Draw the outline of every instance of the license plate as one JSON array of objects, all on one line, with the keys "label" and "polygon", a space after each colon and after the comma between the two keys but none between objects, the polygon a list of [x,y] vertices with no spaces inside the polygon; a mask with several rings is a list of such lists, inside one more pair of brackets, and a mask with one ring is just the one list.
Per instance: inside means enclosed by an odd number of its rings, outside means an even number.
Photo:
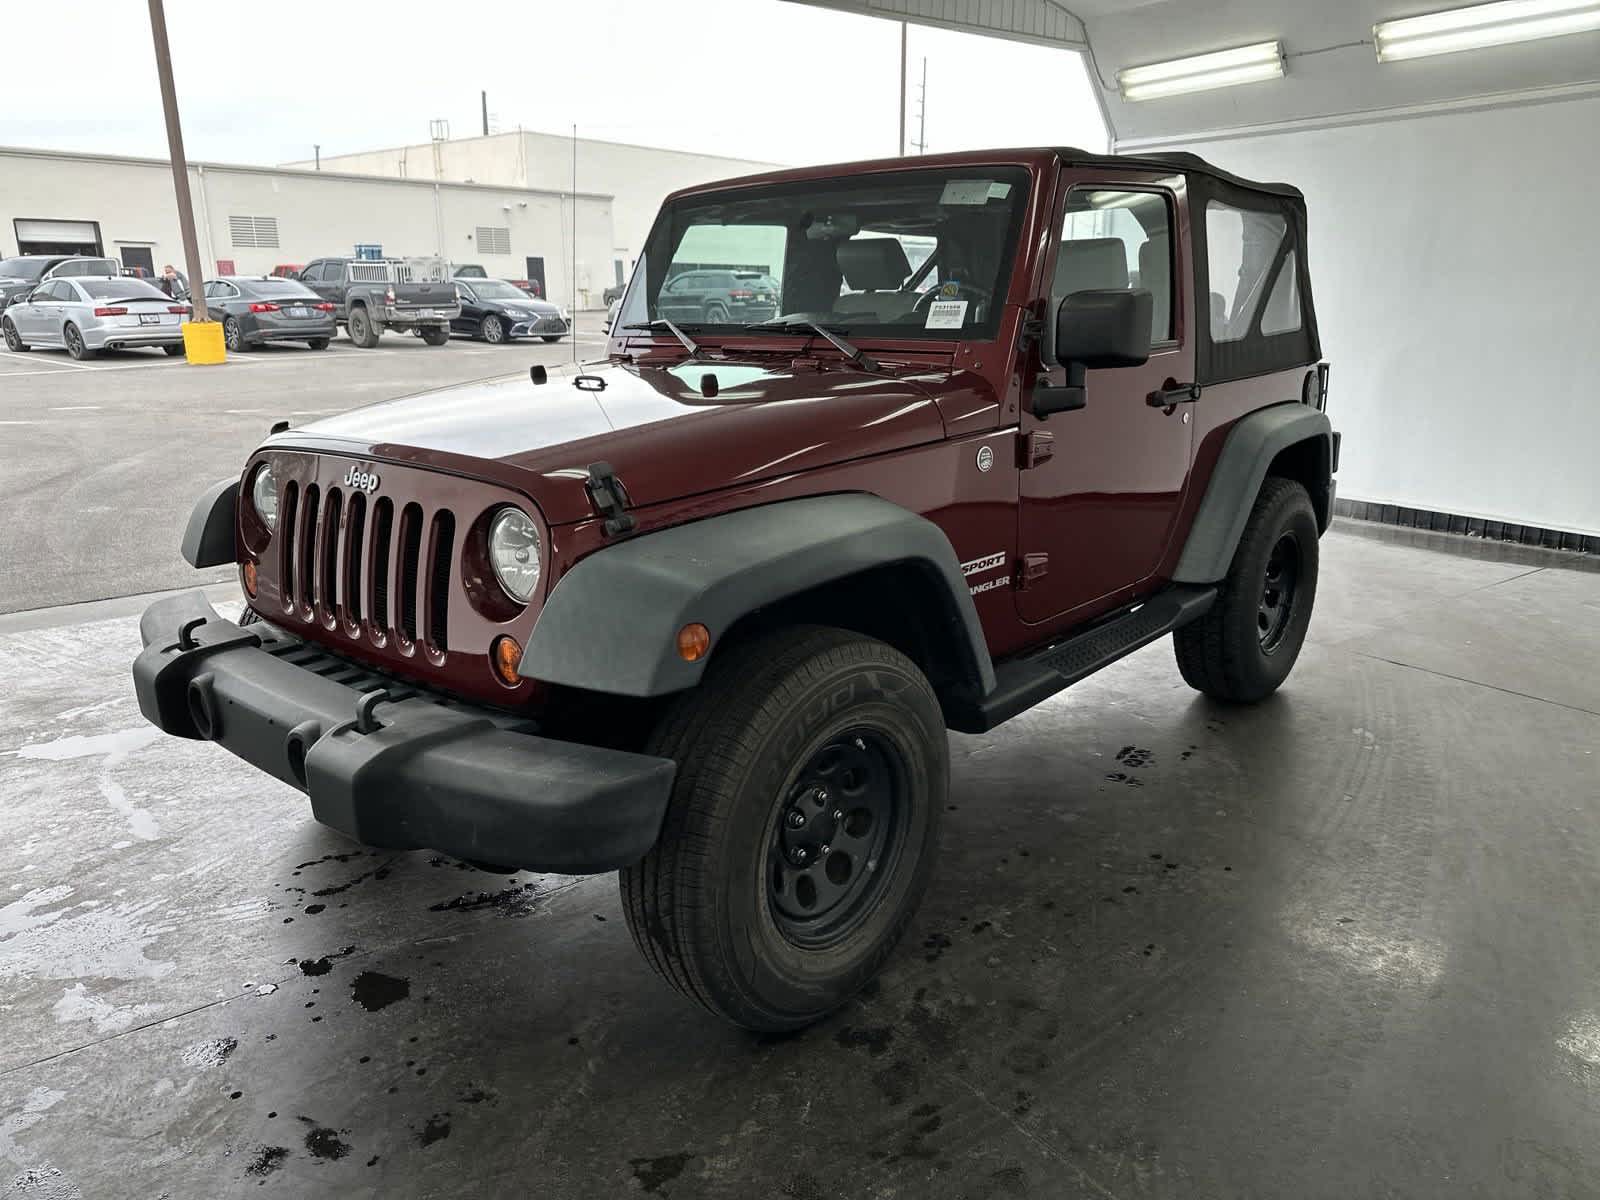
[{"label": "license plate", "polygon": [[310,310],[302,304],[288,307],[288,315],[292,318],[304,318],[310,316]]},{"label": "license plate", "polygon": [[159,314],[139,314],[139,323],[142,325],[159,325],[161,318]]},{"label": "license plate", "polygon": [[419,309],[415,311],[415,315],[420,318],[434,318],[440,315],[437,310],[429,309]]}]

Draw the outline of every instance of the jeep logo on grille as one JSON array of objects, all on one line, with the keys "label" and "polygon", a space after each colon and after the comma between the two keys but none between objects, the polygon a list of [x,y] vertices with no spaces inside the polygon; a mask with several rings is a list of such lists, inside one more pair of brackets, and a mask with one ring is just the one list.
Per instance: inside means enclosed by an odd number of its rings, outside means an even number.
[{"label": "jeep logo on grille", "polygon": [[379,475],[374,471],[368,471],[353,465],[347,472],[343,479],[344,486],[357,490],[363,491],[369,494],[377,492],[379,485]]}]

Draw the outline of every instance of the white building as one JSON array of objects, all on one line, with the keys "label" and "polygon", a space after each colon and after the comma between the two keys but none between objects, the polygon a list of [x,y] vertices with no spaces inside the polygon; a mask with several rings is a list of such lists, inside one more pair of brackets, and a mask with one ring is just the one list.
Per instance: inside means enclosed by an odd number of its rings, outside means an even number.
[{"label": "white building", "polygon": [[[605,141],[579,138],[576,144],[576,176],[578,189],[613,196],[614,243],[609,265],[587,278],[580,262],[580,285],[598,290],[622,282],[631,269],[664,196],[677,189],[716,180],[779,169],[784,165]],[[402,179],[440,179],[559,191],[572,187],[575,145],[571,137],[520,130],[486,136],[445,140],[322,158],[321,169]],[[308,161],[286,164],[299,170],[315,166]]]},{"label": "white building", "polygon": [[[356,244],[380,246],[386,256],[439,255],[455,263],[480,263],[492,277],[542,279],[544,294],[564,303],[574,296],[574,199],[566,190],[349,174],[340,172],[193,163],[189,172],[201,254],[208,274],[269,272],[278,264],[301,264],[320,256],[352,253]],[[100,253],[153,272],[169,261],[185,271],[170,167],[167,160],[0,147],[0,253]],[[599,306],[601,290],[610,280],[614,239],[612,196],[591,190],[576,194],[576,296],[579,307]]]}]

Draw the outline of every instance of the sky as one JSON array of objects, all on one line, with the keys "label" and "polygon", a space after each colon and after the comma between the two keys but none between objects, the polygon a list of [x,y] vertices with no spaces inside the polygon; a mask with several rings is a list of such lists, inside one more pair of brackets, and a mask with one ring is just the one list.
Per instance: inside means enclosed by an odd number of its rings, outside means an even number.
[{"label": "sky", "polygon": [[[317,143],[325,156],[428,140],[430,119],[444,118],[454,137],[480,133],[479,89],[487,89],[493,128],[569,133],[575,122],[580,136],[791,164],[850,160],[898,152],[899,24],[775,0],[533,0],[487,8],[408,0],[382,5],[274,0],[264,5],[165,0],[187,154],[190,159],[267,165],[310,158]],[[164,157],[167,150],[146,5],[139,0],[57,0],[50,4],[5,4],[6,94],[12,99],[0,113],[0,144]],[[1039,144],[1107,148],[1103,125],[1081,59],[1066,51],[913,26],[909,30],[908,138],[916,141],[922,59],[927,57],[927,151]],[[25,49],[79,46],[69,85],[61,86],[59,55]]]}]

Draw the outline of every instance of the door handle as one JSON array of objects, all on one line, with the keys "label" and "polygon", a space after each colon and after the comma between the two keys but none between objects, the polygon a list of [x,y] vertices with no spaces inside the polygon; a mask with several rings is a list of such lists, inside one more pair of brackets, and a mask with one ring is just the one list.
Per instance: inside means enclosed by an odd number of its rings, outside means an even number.
[{"label": "door handle", "polygon": [[1201,386],[1196,383],[1178,384],[1169,380],[1166,386],[1148,393],[1145,401],[1149,406],[1160,408],[1197,401],[1201,394]]}]

